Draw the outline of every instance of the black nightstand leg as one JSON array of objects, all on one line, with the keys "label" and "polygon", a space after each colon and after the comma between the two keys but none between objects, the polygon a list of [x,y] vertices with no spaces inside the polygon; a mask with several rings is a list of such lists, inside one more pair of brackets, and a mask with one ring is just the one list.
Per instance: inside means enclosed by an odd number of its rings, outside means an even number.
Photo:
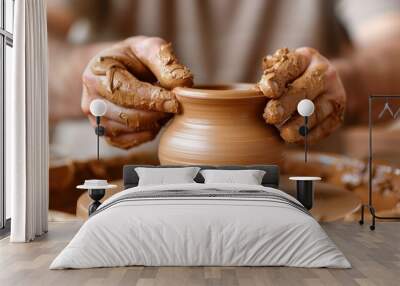
[{"label": "black nightstand leg", "polygon": [[297,182],[297,198],[304,206],[306,208],[309,210],[313,207],[314,196],[313,187],[313,181],[308,181],[310,180],[304,181],[300,180],[298,181]]},{"label": "black nightstand leg", "polygon": [[364,205],[361,205],[361,219],[359,220],[359,224],[362,225],[364,224]]},{"label": "black nightstand leg", "polygon": [[88,192],[89,196],[93,201],[90,206],[89,205],[88,212],[89,216],[94,212],[97,210],[97,209],[101,204],[100,200],[104,197],[105,193],[105,189],[89,189]]}]

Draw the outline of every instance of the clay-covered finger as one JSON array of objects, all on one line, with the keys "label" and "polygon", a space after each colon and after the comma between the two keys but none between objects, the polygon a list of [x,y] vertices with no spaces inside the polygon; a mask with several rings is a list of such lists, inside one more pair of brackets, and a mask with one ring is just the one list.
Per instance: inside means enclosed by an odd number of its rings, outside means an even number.
[{"label": "clay-covered finger", "polygon": [[104,137],[109,144],[119,148],[125,149],[129,149],[131,148],[150,141],[154,139],[156,136],[158,132],[152,131],[145,131],[141,132],[127,134],[123,134],[118,136],[112,137],[108,136]]},{"label": "clay-covered finger", "polygon": [[275,55],[268,55],[263,60],[263,74],[257,86],[267,98],[278,98],[286,92],[288,84],[300,76],[306,69],[310,62],[310,58],[301,53],[297,53],[286,48],[276,50]]},{"label": "clay-covered finger", "polygon": [[166,42],[160,38],[156,38],[136,37],[130,41],[132,52],[151,70],[158,80],[161,86],[167,89],[172,89],[176,87],[191,87],[193,84],[193,76],[190,70],[179,62],[173,51],[172,44]]},{"label": "clay-covered finger", "polygon": [[296,111],[298,103],[303,99],[308,99],[313,100],[325,91],[327,83],[326,80],[326,73],[328,66],[326,62],[319,60],[319,57],[315,57],[303,75],[290,84],[286,93],[278,99],[273,99],[268,102],[264,112],[263,116],[267,123],[272,124],[279,125],[286,121]]},{"label": "clay-covered finger", "polygon": [[[154,122],[152,125],[148,126],[144,126],[140,128],[131,128],[125,124],[115,121],[103,116],[101,119],[101,125],[105,127],[105,135],[107,136],[114,137],[123,134],[133,133],[145,131],[156,131],[160,129],[160,125],[158,122]],[[96,120],[94,116],[90,115],[88,115],[90,123],[94,126],[96,125]]]},{"label": "clay-covered finger", "polygon": [[[333,99],[330,95],[326,94],[320,96],[314,101],[315,109],[313,114],[308,117],[308,128],[311,130],[326,119],[330,115],[334,112],[341,112],[337,103]],[[279,128],[281,137],[288,143],[292,143],[302,141],[303,137],[299,132],[299,128],[304,125],[304,117],[297,115],[295,115],[282,126]]]},{"label": "clay-covered finger", "polygon": [[104,75],[95,75],[95,77],[90,83],[86,82],[85,84],[94,87],[99,95],[120,106],[127,108],[134,108],[149,111],[156,111],[174,113],[179,113],[179,103],[173,93],[167,89],[144,82],[139,80],[127,70],[116,65],[108,69]]},{"label": "clay-covered finger", "polygon": [[311,143],[317,142],[321,139],[326,137],[332,133],[340,127],[343,121],[343,117],[339,116],[335,114],[332,114],[323,121],[313,129],[309,132],[307,140]]},{"label": "clay-covered finger", "polygon": [[[156,128],[157,126],[165,124],[171,117],[173,115],[168,113],[153,111],[146,111],[122,107],[109,101],[105,101],[107,108],[106,114],[103,117],[119,123],[124,125],[128,128],[132,130],[138,131],[145,130],[151,130]],[[96,91],[88,92],[88,88],[85,84],[83,87],[82,105],[82,109],[86,115],[90,115],[89,107],[92,100],[102,98],[98,95],[96,95]]]},{"label": "clay-covered finger", "polygon": [[162,112],[152,111],[145,111],[141,110],[122,107],[115,104],[111,102],[109,102],[105,116],[111,120],[118,122],[130,128],[137,130],[146,130],[153,129],[153,126],[159,126],[163,119],[171,118],[171,114],[166,113]]},{"label": "clay-covered finger", "polygon": [[[105,117],[101,117],[101,125],[104,127],[105,133],[104,135],[110,137],[115,137],[122,134],[133,133],[137,130],[135,130],[130,128],[120,123],[111,120]],[[90,123],[94,126],[96,126],[96,120],[94,116],[90,115],[88,116]]]},{"label": "clay-covered finger", "polygon": [[141,80],[151,82],[155,82],[156,80],[154,76],[150,70],[140,61],[132,51],[128,43],[122,42],[102,52],[95,56],[92,60],[90,64],[91,71],[96,75],[105,75],[108,70],[114,67],[125,68],[130,72],[136,77]]}]

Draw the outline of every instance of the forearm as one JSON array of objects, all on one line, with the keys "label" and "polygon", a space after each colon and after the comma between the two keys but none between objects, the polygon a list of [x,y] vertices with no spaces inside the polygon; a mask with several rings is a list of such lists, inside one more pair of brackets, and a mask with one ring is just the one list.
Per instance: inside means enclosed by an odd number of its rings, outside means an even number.
[{"label": "forearm", "polygon": [[400,41],[393,43],[388,43],[388,45],[382,45],[370,48],[363,51],[353,57],[352,62],[362,81],[368,93],[380,94],[399,93],[400,89],[399,73],[400,71]]},{"label": "forearm", "polygon": [[350,56],[334,60],[334,63],[339,73],[347,94],[347,107],[346,122],[351,123],[367,123],[368,110],[366,107],[368,95],[373,94],[387,94],[400,93],[400,83],[398,76],[400,69],[400,41],[395,43],[391,42],[387,44],[381,44],[363,48],[357,49]]},{"label": "forearm", "polygon": [[346,122],[351,123],[366,123],[368,118],[368,108],[366,108],[368,95],[373,94],[387,94],[400,93],[400,82],[397,77],[400,71],[400,14],[397,12],[392,12],[366,21],[356,29],[352,36],[352,40],[354,48],[351,54],[338,59],[334,61],[347,93],[347,111]]}]

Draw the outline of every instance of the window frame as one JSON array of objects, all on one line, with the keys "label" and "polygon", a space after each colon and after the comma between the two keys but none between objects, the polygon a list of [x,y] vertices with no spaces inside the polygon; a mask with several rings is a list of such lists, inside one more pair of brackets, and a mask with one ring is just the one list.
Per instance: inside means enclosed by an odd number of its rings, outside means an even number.
[{"label": "window frame", "polygon": [[[5,130],[6,126],[5,121],[5,102],[6,84],[5,80],[6,74],[6,46],[13,48],[13,34],[6,30],[6,5],[6,1],[12,1],[13,9],[12,8],[13,14],[12,16],[14,20],[15,10],[15,0],[0,0],[1,11],[0,32],[0,104],[0,176],[0,237],[8,234],[10,230],[10,219],[11,218],[7,219],[6,214],[6,200],[5,177]],[[7,15],[9,17],[11,16]]]}]

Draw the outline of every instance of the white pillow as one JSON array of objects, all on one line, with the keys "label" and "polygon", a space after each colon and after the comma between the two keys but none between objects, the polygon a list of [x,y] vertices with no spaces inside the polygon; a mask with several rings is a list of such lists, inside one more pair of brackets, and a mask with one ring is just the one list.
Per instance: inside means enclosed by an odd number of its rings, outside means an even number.
[{"label": "white pillow", "polygon": [[138,185],[141,186],[154,185],[177,184],[191,183],[195,183],[194,179],[198,173],[200,169],[199,167],[187,167],[165,168],[156,168],[136,167],[135,170],[139,177]]},{"label": "white pillow", "polygon": [[207,169],[200,171],[205,180],[205,184],[214,183],[226,183],[256,185],[262,185],[262,180],[266,172],[261,170],[221,170]]}]

